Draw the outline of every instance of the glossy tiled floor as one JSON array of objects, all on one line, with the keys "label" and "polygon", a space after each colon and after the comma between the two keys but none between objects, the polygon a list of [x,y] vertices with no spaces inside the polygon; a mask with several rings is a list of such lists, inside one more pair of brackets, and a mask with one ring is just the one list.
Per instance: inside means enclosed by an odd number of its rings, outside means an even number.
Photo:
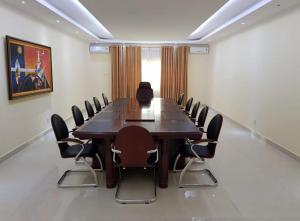
[{"label": "glossy tiled floor", "polygon": [[[0,164],[0,220],[19,221],[80,221],[84,220],[125,221],[150,221],[154,220],[161,221],[241,221],[268,221],[272,220],[281,221],[300,220],[300,163],[263,141],[252,135],[248,131],[225,119],[218,148],[214,159],[206,163],[211,169],[219,181],[219,186],[214,188],[178,189],[176,185],[178,174],[170,174],[169,189],[156,188],[158,197],[155,203],[147,205],[121,205],[114,201],[115,189],[105,189],[103,182],[100,188],[80,189],[57,189],[56,184],[63,171],[74,166],[73,160],[61,160],[52,132],[43,137],[9,159]],[[189,176],[189,179],[198,178]],[[192,176],[198,176],[195,172]]]}]

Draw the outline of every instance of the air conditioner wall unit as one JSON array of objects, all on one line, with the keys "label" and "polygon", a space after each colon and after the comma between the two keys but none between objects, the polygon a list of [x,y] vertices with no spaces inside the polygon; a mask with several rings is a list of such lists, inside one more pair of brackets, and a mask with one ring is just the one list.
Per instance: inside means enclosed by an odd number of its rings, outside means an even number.
[{"label": "air conditioner wall unit", "polygon": [[109,52],[109,48],[108,46],[104,46],[95,44],[90,44],[89,50],[91,54],[108,54]]},{"label": "air conditioner wall unit", "polygon": [[190,47],[190,54],[209,54],[209,47],[207,46],[201,46],[197,47]]}]

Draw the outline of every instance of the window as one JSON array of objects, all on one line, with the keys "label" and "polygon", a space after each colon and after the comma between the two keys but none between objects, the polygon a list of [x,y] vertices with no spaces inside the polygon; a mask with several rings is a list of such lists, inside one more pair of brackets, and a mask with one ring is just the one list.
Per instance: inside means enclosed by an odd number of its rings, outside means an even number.
[{"label": "window", "polygon": [[154,93],[155,98],[156,97],[160,97],[160,92],[161,72],[161,49],[159,48],[142,48],[142,81],[145,81],[150,82]]}]

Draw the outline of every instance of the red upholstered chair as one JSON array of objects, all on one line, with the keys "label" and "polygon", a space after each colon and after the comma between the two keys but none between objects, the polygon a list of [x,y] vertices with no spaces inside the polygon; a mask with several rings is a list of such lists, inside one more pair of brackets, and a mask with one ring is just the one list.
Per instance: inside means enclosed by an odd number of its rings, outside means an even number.
[{"label": "red upholstered chair", "polygon": [[[155,171],[155,166],[158,161],[158,148],[153,139],[151,135],[145,128],[137,126],[128,126],[121,129],[118,133],[112,146],[113,157],[113,161],[118,168],[120,173],[120,178],[115,197],[117,202],[122,203],[150,203],[156,201],[156,194]],[[120,199],[119,195],[121,183],[122,172],[121,168],[138,168],[136,167],[145,168],[153,168],[154,172],[154,197],[147,199]]]}]

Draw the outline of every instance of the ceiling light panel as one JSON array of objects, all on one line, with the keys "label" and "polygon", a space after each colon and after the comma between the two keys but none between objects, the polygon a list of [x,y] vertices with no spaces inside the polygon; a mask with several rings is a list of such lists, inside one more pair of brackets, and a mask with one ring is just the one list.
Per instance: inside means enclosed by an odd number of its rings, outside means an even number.
[{"label": "ceiling light panel", "polygon": [[93,36],[95,36],[101,39],[112,39],[113,37],[111,33],[88,11],[78,0],[35,0],[49,9],[53,11],[60,16],[64,18],[83,30]]},{"label": "ceiling light panel", "polygon": [[[230,0],[225,4],[216,12],[208,19],[197,28],[194,32],[189,35],[187,39],[192,40],[198,40],[202,38],[217,29],[225,23],[231,20],[237,16],[245,11],[246,11],[253,6],[258,4],[264,0]],[[271,0],[269,0],[270,3]]]}]

